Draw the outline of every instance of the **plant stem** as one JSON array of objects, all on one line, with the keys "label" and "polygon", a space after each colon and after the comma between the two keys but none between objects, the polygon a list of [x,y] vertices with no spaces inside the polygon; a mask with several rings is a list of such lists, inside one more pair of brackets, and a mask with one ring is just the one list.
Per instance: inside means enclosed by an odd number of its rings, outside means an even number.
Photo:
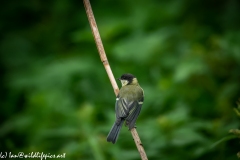
[{"label": "plant stem", "polygon": [[[111,83],[116,96],[118,95],[119,89],[116,82],[109,64],[102,42],[97,26],[92,9],[89,0],[83,0],[88,19],[91,27],[92,31],[96,44],[100,57],[101,60],[106,70],[106,71]],[[132,131],[131,132],[136,145],[139,152],[142,160],[148,160],[148,159],[142,144],[136,129],[134,128],[130,130]]]},{"label": "plant stem", "polygon": [[107,74],[109,78],[115,93],[115,95],[117,95],[119,91],[117,84],[114,77],[111,69],[106,55],[105,52],[101,39],[97,26],[92,10],[91,5],[89,1],[90,0],[84,0],[84,3],[86,11],[88,18],[92,31],[96,44],[101,60],[106,70]]}]

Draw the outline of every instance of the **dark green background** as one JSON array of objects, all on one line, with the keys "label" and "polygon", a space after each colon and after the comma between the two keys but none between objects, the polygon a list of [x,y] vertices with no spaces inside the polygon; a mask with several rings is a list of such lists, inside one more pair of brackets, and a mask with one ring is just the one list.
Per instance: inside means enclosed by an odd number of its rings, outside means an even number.
[{"label": "dark green background", "polygon": [[[125,73],[131,73],[138,77],[140,83],[145,92],[145,101],[137,123],[137,129],[150,160],[203,160],[237,160],[236,154],[240,149],[239,139],[232,139],[216,144],[219,140],[229,135],[230,129],[239,127],[239,120],[233,110],[240,95],[240,0],[140,0],[136,1],[122,0],[96,0],[91,2],[102,39],[113,73],[116,78]],[[107,75],[99,57],[83,5],[82,0],[54,0],[50,1],[36,0],[17,0],[1,1],[0,10],[0,68],[1,74],[0,85],[1,89],[0,134],[0,150],[14,153],[23,152],[41,152],[55,154],[66,153],[66,159],[95,160],[135,160],[140,159],[131,134],[126,127],[122,128],[118,142],[114,145],[105,141],[106,137],[115,119],[114,110],[115,96]]]}]

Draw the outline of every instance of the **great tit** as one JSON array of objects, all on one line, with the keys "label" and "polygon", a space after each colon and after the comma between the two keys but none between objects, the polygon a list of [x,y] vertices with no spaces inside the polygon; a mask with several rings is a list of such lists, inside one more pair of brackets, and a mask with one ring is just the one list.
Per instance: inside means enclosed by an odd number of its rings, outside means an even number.
[{"label": "great tit", "polygon": [[144,100],[144,92],[142,88],[140,86],[137,79],[134,75],[127,73],[122,75],[119,79],[121,82],[122,86],[117,96],[115,105],[116,119],[107,137],[107,141],[109,142],[116,143],[118,137],[120,132],[120,130],[125,120],[126,127],[127,125],[129,129],[130,130],[135,127],[135,123],[141,110],[142,105]]}]

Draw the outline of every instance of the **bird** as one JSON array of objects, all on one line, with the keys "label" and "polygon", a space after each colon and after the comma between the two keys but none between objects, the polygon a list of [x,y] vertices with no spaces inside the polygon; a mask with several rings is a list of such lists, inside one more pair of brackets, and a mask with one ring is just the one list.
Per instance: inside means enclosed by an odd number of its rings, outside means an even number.
[{"label": "bird", "polygon": [[125,73],[119,78],[117,79],[121,81],[122,88],[120,89],[116,99],[115,108],[116,119],[107,137],[107,141],[112,143],[114,144],[116,143],[121,129],[124,122],[125,120],[125,125],[128,126],[129,130],[130,130],[135,127],[135,124],[137,119],[139,115],[143,104],[144,98],[144,92],[142,88],[140,86],[136,77],[133,75],[129,73]]}]

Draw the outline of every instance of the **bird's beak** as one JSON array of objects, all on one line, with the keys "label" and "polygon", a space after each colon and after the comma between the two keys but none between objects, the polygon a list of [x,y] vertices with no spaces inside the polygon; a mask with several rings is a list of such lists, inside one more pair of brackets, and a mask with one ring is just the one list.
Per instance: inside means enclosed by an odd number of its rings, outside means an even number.
[{"label": "bird's beak", "polygon": [[117,80],[121,80],[121,78],[117,78]]}]

